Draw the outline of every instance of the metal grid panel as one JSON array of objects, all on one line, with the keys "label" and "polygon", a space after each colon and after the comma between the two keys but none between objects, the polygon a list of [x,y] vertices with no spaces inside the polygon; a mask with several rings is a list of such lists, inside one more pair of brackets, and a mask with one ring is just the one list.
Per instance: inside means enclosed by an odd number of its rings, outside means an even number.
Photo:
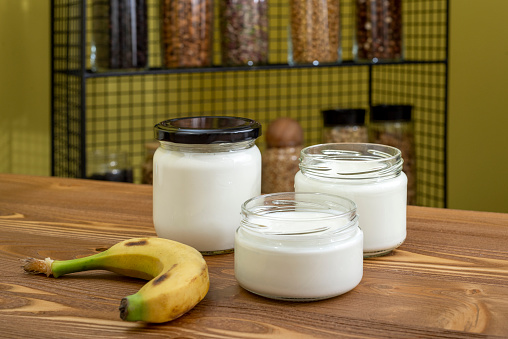
[{"label": "metal grid panel", "polygon": [[82,13],[83,5],[81,1],[56,0],[52,2],[52,139],[52,174],[60,176],[72,176],[81,177],[84,173],[82,172],[83,164],[84,137],[83,132],[83,105],[82,101],[83,79],[78,72],[68,72],[72,70],[80,70],[82,66],[82,36],[83,28]]},{"label": "metal grid panel", "polygon": [[[274,0],[269,2],[270,52],[270,65],[256,68],[221,68],[217,16],[215,22],[215,42],[214,67],[203,69],[163,70],[160,64],[158,4],[156,0],[148,0],[150,69],[143,72],[113,73],[94,74],[86,71],[91,30],[89,5],[82,1],[53,0],[54,25],[53,30],[54,71],[53,86],[54,174],[64,176],[83,176],[87,150],[103,149],[128,151],[135,169],[135,177],[138,182],[140,175],[139,164],[143,161],[145,143],[151,140],[153,124],[164,119],[192,115],[227,115],[251,117],[266,125],[278,116],[292,116],[303,125],[306,145],[321,143],[321,110],[334,107],[368,107],[373,103],[409,103],[415,107],[419,194],[417,204],[429,206],[445,206],[446,176],[446,134],[447,24],[448,0],[407,0],[403,2],[405,52],[406,62],[385,65],[355,64],[352,60],[353,13],[354,1],[341,1],[342,42],[344,63],[339,66],[287,67],[287,37],[289,18],[288,1]],[[257,142],[263,151],[264,136]],[[89,33],[82,37],[80,27]],[[89,18],[82,22],[85,12]]]},{"label": "metal grid panel", "polygon": [[445,169],[446,149],[446,69],[444,64],[423,64],[389,65],[374,68],[372,76],[372,104],[409,104],[413,106],[413,118],[415,125],[415,136],[417,172],[417,205],[440,207],[445,207],[446,167]]}]

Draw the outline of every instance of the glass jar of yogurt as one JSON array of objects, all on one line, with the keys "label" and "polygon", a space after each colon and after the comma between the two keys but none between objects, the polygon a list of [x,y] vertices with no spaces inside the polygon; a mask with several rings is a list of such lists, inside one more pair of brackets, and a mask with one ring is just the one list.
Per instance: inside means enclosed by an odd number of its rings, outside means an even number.
[{"label": "glass jar of yogurt", "polygon": [[358,225],[358,218],[354,201],[334,195],[315,193],[299,193],[291,192],[269,194],[256,197],[245,202],[242,206],[240,227],[236,230],[234,262],[236,279],[243,288],[256,294],[275,299],[301,301],[319,300],[336,296],[350,291],[360,283],[363,275],[363,234]]},{"label": "glass jar of yogurt", "polygon": [[184,243],[193,247],[204,254],[214,254],[233,251],[235,231],[239,223],[242,203],[261,193],[261,154],[255,143],[256,138],[261,135],[261,125],[254,120],[235,117],[206,117],[196,117],[178,118],[164,121],[155,125],[155,138],[161,142],[154,155],[153,166],[153,219],[156,232],[159,237],[167,238]]},{"label": "glass jar of yogurt", "polygon": [[300,164],[300,170],[295,177],[295,192],[319,192],[339,195],[351,199],[356,203],[360,221],[359,225],[364,233],[364,240],[363,249],[365,257],[385,255],[402,244],[406,237],[406,215],[407,177],[402,171],[403,161],[400,150],[394,147],[384,145],[364,143],[339,143],[315,145],[305,148],[301,151]]}]

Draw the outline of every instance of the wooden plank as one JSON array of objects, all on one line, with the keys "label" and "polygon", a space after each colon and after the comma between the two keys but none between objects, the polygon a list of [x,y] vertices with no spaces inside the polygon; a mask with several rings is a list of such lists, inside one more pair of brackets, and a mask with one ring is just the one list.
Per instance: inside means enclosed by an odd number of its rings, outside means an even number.
[{"label": "wooden plank", "polygon": [[204,300],[184,316],[170,323],[155,325],[124,322],[119,319],[118,307],[121,298],[138,290],[145,282],[101,271],[76,273],[56,279],[23,274],[19,259],[29,256],[68,259],[95,253],[121,240],[139,236],[153,236],[151,186],[68,179],[0,174],[0,300],[0,337],[106,337],[119,336],[152,337],[161,336],[197,338],[332,338],[343,337],[360,338],[461,337],[508,337],[508,214],[408,207],[408,238],[400,248],[389,256],[364,260],[364,276],[359,286],[352,291],[336,298],[315,302],[297,303],[276,301],[256,296],[239,287],[234,277],[233,254],[206,257],[210,272],[211,288]]}]

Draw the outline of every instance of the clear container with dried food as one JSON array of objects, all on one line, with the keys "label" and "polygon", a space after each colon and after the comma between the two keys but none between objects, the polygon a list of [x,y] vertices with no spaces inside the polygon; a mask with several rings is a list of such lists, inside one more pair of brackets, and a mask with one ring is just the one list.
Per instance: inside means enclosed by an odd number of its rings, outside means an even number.
[{"label": "clear container with dried food", "polygon": [[324,143],[338,143],[347,142],[352,143],[356,142],[363,143],[368,142],[368,131],[365,122],[365,117],[366,109],[330,109],[322,111],[323,123],[323,132],[322,139]]},{"label": "clear container with dried food", "polygon": [[342,57],[341,48],[340,23],[340,0],[290,0],[290,27],[289,50],[288,61],[290,65],[301,64],[311,64],[315,65],[341,62]]},{"label": "clear container with dried food", "polygon": [[117,150],[115,151],[98,150],[88,153],[87,169],[87,173],[86,177],[89,179],[119,182],[124,182],[133,183],[133,169],[128,156],[127,152]]},{"label": "clear container with dried food", "polygon": [[416,165],[416,158],[414,138],[414,124],[412,118],[412,106],[408,105],[376,105],[371,108],[369,127],[369,138],[370,142],[392,146],[400,150],[404,161],[404,165],[403,170],[408,179],[407,198],[408,205],[415,205],[417,196]]},{"label": "clear container with dried food", "polygon": [[268,0],[219,0],[219,15],[221,39],[221,53],[223,66],[248,66],[268,64]]},{"label": "clear container with dried food", "polygon": [[144,184],[148,184],[152,185],[153,181],[153,157],[155,152],[159,146],[159,142],[155,141],[153,142],[149,142],[145,144],[145,158],[141,166],[141,170],[142,174],[141,183]]},{"label": "clear container with dried food", "polygon": [[294,177],[299,169],[299,159],[300,153],[303,147],[303,130],[300,124],[294,119],[286,117],[276,119],[269,124],[266,134],[266,142],[267,146],[262,155],[262,184],[261,189],[262,193],[290,192],[294,191]]},{"label": "clear container with dried food", "polygon": [[207,67],[212,65],[213,52],[213,0],[161,0],[160,14],[162,58],[164,66],[168,68],[203,67]]},{"label": "clear container with dried food", "polygon": [[353,56],[356,61],[367,61],[375,63],[381,61],[399,61],[403,59],[403,41],[402,0],[356,0],[355,11],[356,21],[353,48]]},{"label": "clear container with dried food", "polygon": [[92,71],[124,70],[131,69],[143,69],[148,67],[148,37],[146,0],[94,0],[92,3],[92,26],[90,64]]}]

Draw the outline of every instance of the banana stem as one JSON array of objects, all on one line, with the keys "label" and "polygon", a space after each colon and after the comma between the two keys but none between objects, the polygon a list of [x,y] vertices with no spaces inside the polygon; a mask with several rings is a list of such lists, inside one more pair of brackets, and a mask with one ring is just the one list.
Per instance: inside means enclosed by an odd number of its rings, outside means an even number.
[{"label": "banana stem", "polygon": [[101,259],[104,255],[107,251],[99,253],[93,255],[81,258],[74,259],[62,261],[55,260],[52,264],[51,268],[53,276],[56,278],[65,274],[84,271],[89,270],[99,269],[102,267],[103,263]]}]

